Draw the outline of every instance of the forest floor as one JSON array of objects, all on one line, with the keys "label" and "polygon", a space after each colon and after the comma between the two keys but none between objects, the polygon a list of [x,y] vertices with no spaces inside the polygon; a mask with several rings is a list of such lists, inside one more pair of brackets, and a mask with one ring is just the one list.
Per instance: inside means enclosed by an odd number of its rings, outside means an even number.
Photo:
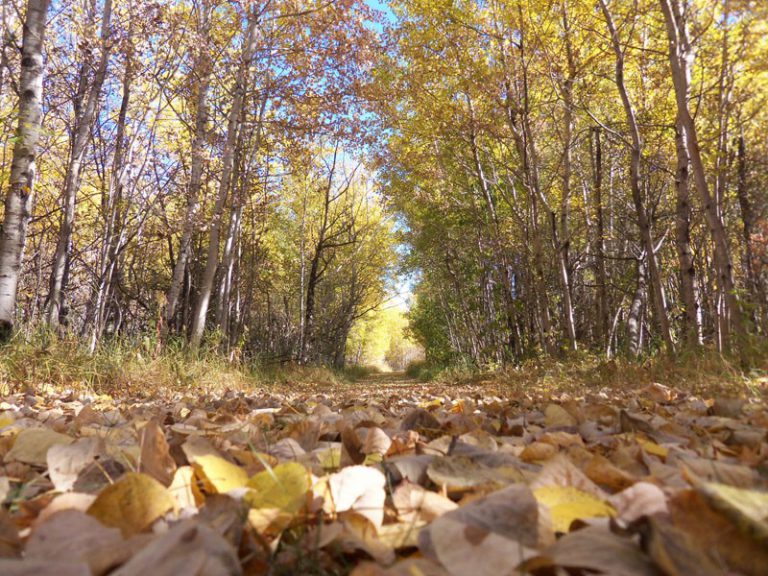
[{"label": "forest floor", "polygon": [[92,390],[49,386],[7,392],[0,400],[0,571],[1,575],[125,575],[352,574],[356,576],[497,576],[515,573],[645,575],[768,574],[768,379],[755,372],[749,379],[613,365],[581,370],[567,365],[536,367],[459,383],[419,383],[400,373],[371,375],[356,383],[309,382],[242,388],[227,386],[200,392],[188,387],[109,395]]}]

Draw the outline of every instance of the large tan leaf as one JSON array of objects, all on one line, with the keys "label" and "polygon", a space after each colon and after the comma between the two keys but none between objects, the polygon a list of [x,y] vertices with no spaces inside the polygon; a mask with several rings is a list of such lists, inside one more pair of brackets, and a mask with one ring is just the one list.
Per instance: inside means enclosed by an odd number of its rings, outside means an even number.
[{"label": "large tan leaf", "polygon": [[591,570],[613,576],[658,576],[658,572],[651,561],[632,539],[620,537],[601,527],[587,527],[567,534],[541,553],[541,556],[532,560],[526,564],[526,569],[541,568],[545,566],[556,566],[572,569]]},{"label": "large tan leaf", "polygon": [[147,528],[156,520],[174,507],[174,501],[166,489],[161,484],[151,477],[140,473],[128,473],[117,482],[103,490],[97,497],[88,510],[88,514],[94,517],[107,526],[119,528],[125,537],[141,532]]},{"label": "large tan leaf", "polygon": [[458,505],[449,499],[435,492],[427,490],[419,485],[405,481],[392,493],[392,501],[398,513],[398,517],[401,521],[410,523],[420,521],[429,522],[445,513],[456,509]]},{"label": "large tan leaf", "polygon": [[63,434],[58,433],[46,428],[32,428],[23,430],[19,433],[12,448],[5,457],[6,462],[17,461],[36,466],[45,466],[47,462],[47,452],[53,446],[63,444],[71,444],[75,439]]},{"label": "large tan leaf", "polygon": [[332,513],[339,513],[351,510],[368,518],[377,528],[383,524],[385,493],[385,477],[378,469],[362,466],[351,466],[331,475],[328,479],[330,498],[325,502],[326,511]]},{"label": "large tan leaf", "polygon": [[519,563],[535,555],[535,547],[538,541],[538,506],[530,490],[525,485],[513,485],[440,516],[419,534],[419,548],[424,555],[438,561],[454,576],[497,576],[501,574],[510,574]]},{"label": "large tan leaf", "polygon": [[92,576],[91,572],[87,564],[74,562],[50,562],[30,559],[20,560],[16,560],[0,559],[0,573],[4,576]]},{"label": "large tan leaf", "polygon": [[94,575],[101,575],[130,558],[130,549],[125,546],[119,529],[106,527],[94,518],[76,510],[65,510],[55,514],[34,529],[26,545],[25,554],[27,558],[56,562],[68,562],[75,561],[87,563]]},{"label": "large tan leaf", "polygon": [[48,449],[47,456],[47,462],[50,478],[56,490],[63,492],[72,490],[81,472],[105,452],[104,441],[99,438],[94,437],[80,439],[71,444],[55,444]]},{"label": "large tan leaf", "polygon": [[193,520],[186,520],[173,527],[167,534],[157,538],[119,569],[112,573],[112,576],[238,576],[243,572],[236,553],[227,541],[210,528]]}]

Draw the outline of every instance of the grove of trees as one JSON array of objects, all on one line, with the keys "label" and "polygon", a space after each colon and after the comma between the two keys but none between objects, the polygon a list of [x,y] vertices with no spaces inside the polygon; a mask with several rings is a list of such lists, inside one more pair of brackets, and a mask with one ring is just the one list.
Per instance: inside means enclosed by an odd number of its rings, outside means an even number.
[{"label": "grove of trees", "polygon": [[558,355],[567,350],[592,350],[609,356],[688,351],[703,345],[744,359],[764,341],[768,327],[767,186],[768,3],[746,0],[465,0],[415,1],[395,1],[388,59],[376,70],[377,108],[388,138],[378,160],[389,198],[408,223],[411,265],[420,274],[410,326],[434,361],[466,360],[475,364],[496,365],[542,353]]},{"label": "grove of trees", "polygon": [[392,225],[368,176],[351,151],[362,145],[366,129],[356,102],[372,58],[375,35],[368,23],[375,17],[366,3],[354,0],[332,2],[195,0],[176,1],[114,0],[6,0],[2,9],[2,62],[0,66],[0,140],[3,144],[0,174],[6,200],[0,250],[0,325],[5,339],[17,330],[45,329],[78,337],[93,351],[106,338],[147,334],[162,342],[180,338],[196,349],[207,337],[231,353],[248,351],[277,360],[344,364],[346,341],[354,323],[385,300],[395,259]]},{"label": "grove of trees", "polygon": [[231,354],[343,366],[370,330],[359,322],[381,308],[392,292],[397,267],[415,281],[409,331],[433,362],[497,366],[536,355],[584,350],[627,357],[708,347],[745,359],[768,332],[768,6],[763,0],[393,0],[387,4],[362,0],[4,0],[0,17],[0,183],[4,200],[0,253],[0,337],[43,330],[79,338],[92,351],[110,338],[140,336],[186,343],[192,350],[209,343]]}]

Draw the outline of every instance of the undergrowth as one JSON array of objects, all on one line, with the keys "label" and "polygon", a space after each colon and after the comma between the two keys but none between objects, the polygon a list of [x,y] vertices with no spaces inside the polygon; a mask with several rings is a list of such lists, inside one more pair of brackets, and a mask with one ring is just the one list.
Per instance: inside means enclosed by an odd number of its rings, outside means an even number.
[{"label": "undergrowth", "polygon": [[[353,366],[339,372],[320,366],[300,366],[295,364],[248,361],[233,355],[227,358],[211,346],[192,354],[176,341],[161,348],[151,340],[114,340],[99,347],[92,355],[77,338],[56,338],[45,331],[18,337],[0,349],[0,395],[27,390],[38,391],[70,389],[117,396],[143,397],[172,393],[203,393],[291,386],[312,386],[325,389],[355,384],[379,373],[375,366]],[[698,352],[678,355],[674,358],[659,356],[638,361],[616,359],[608,360],[586,353],[573,354],[561,360],[542,358],[528,360],[517,366],[479,370],[468,365],[437,366],[422,362],[411,364],[406,371],[406,377],[421,382],[469,384],[493,384],[511,390],[532,389],[570,392],[592,388],[624,386],[631,389],[656,382],[693,392],[706,390],[734,394],[756,396],[768,394],[768,362],[765,357],[758,357],[753,364],[754,368],[745,373],[734,363],[709,349]]]}]

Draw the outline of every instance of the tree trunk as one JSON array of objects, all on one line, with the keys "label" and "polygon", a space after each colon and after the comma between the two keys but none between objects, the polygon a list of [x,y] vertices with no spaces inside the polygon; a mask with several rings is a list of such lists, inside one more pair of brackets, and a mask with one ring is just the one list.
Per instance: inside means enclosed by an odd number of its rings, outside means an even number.
[{"label": "tree trunk", "polygon": [[199,348],[205,330],[206,320],[219,260],[220,239],[224,206],[231,186],[237,142],[241,124],[246,90],[250,73],[250,69],[255,49],[257,25],[258,21],[255,14],[250,13],[236,83],[234,95],[228,121],[227,132],[222,158],[222,174],[211,223],[206,263],[200,283],[197,300],[193,316],[190,337],[190,345],[193,350]]},{"label": "tree trunk", "polygon": [[637,263],[637,281],[636,288],[629,312],[628,323],[629,354],[633,357],[638,357],[642,350],[642,312],[647,290],[647,270],[646,263],[647,253],[639,257]]},{"label": "tree trunk", "polygon": [[[75,106],[75,114],[69,162],[65,176],[63,195],[63,212],[49,285],[47,324],[53,327],[67,323],[67,310],[64,304],[64,296],[66,292],[71,253],[77,194],[79,190],[82,164],[92,124],[94,120],[102,86],[106,77],[111,45],[110,38],[110,26],[112,10],[112,0],[104,0],[101,34],[101,56],[91,84],[86,90],[85,105],[82,110],[76,101]],[[80,86],[86,87],[88,70],[84,63],[81,69]]]},{"label": "tree trunk", "polygon": [[664,15],[669,43],[669,57],[679,118],[682,125],[685,129],[685,138],[694,179],[714,246],[714,259],[718,277],[718,287],[725,299],[725,310],[719,319],[722,326],[722,347],[729,350],[729,322],[737,336],[742,333],[741,312],[739,302],[736,294],[729,245],[724,225],[720,216],[717,202],[711,195],[698,141],[698,135],[695,123],[688,106],[690,87],[690,70],[693,63],[694,55],[688,35],[685,6],[678,0],[660,0],[662,11]]},{"label": "tree trunk", "polygon": [[603,167],[602,158],[601,129],[593,126],[591,142],[593,146],[593,187],[594,195],[593,199],[596,223],[596,232],[594,240],[594,247],[595,269],[597,285],[597,309],[598,313],[597,326],[597,335],[600,349],[610,349],[610,344],[606,341],[609,329],[609,313],[607,291],[608,282],[605,261],[605,229],[602,194]]},{"label": "tree trunk", "polygon": [[676,246],[678,257],[680,280],[680,293],[683,309],[683,341],[686,346],[697,346],[701,339],[700,312],[696,292],[696,275],[695,264],[690,243],[690,225],[691,209],[688,186],[689,166],[689,159],[685,142],[685,128],[679,118],[676,125],[677,163],[675,183],[676,187]]},{"label": "tree trunk", "polygon": [[633,203],[636,211],[641,239],[646,255],[654,306],[662,337],[669,353],[674,352],[674,343],[672,338],[660,271],[655,257],[655,245],[652,235],[650,219],[645,207],[641,189],[641,176],[642,142],[636,117],[624,80],[624,55],[612,16],[608,8],[606,0],[600,0],[600,5],[610,33],[614,52],[616,57],[615,78],[630,129],[632,144],[631,148],[630,185]]},{"label": "tree trunk", "polygon": [[191,73],[196,80],[195,124],[190,159],[190,175],[187,191],[187,203],[178,255],[173,270],[170,287],[167,292],[163,329],[165,337],[171,327],[182,291],[185,275],[190,257],[192,237],[197,227],[197,219],[202,181],[206,135],[208,120],[208,96],[211,72],[211,60],[209,50],[210,20],[210,7],[208,2],[202,2],[200,9],[200,30],[202,42]]},{"label": "tree trunk", "polygon": [[0,341],[7,341],[13,332],[16,309],[16,299],[28,224],[31,216],[35,175],[35,161],[42,117],[42,99],[44,68],[43,49],[48,7],[50,0],[28,0],[26,16],[23,29],[20,82],[19,114],[12,160],[9,189],[6,195],[3,225],[0,234]]}]

